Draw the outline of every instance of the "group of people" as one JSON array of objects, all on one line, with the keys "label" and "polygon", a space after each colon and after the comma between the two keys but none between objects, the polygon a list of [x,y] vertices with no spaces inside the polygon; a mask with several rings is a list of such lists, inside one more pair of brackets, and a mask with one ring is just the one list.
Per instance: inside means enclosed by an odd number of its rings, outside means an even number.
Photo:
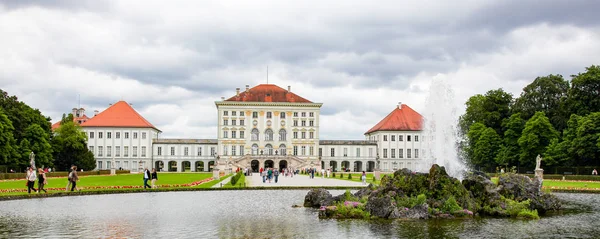
[{"label": "group of people", "polygon": [[[26,177],[26,181],[27,179],[26,186],[28,187],[28,191],[29,195],[32,191],[39,193],[42,191],[47,192],[44,188],[44,185],[48,184],[47,183],[47,179],[45,173],[43,169],[38,169],[38,175],[36,175],[35,169],[32,167],[28,167],[27,170]],[[35,186],[35,182],[38,181],[38,187],[36,190]]]},{"label": "group of people", "polygon": [[[152,169],[152,172],[149,171],[148,168],[145,168],[144,173],[143,179],[144,185],[144,189],[149,188],[153,189],[157,187],[156,186],[155,184],[158,179],[157,172],[155,168]],[[151,181],[151,185],[148,185],[148,181]]]},{"label": "group of people", "polygon": [[280,174],[280,171],[276,169],[270,168],[264,169],[263,171],[263,168],[260,168],[259,172],[262,178],[264,184],[265,183],[268,181],[270,183],[271,183],[274,177],[275,184],[276,183],[278,182],[278,178]]}]

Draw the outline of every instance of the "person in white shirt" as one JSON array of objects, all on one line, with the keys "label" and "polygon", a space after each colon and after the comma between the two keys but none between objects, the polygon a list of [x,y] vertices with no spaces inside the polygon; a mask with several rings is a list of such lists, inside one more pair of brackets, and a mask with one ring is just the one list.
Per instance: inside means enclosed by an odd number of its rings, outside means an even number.
[{"label": "person in white shirt", "polygon": [[34,188],[35,182],[37,178],[35,171],[30,167],[28,167],[27,175],[27,179],[28,193],[30,194],[32,189],[35,193],[36,192],[38,191]]}]

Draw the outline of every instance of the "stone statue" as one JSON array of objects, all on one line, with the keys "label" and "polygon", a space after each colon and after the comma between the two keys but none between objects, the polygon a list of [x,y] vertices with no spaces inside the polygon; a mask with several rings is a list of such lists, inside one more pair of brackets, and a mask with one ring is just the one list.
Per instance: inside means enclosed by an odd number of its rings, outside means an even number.
[{"label": "stone statue", "polygon": [[30,164],[33,169],[36,169],[35,164],[35,155],[33,151],[32,151],[29,156],[30,160]]},{"label": "stone statue", "polygon": [[541,169],[541,165],[542,157],[538,154],[537,158],[536,159],[536,168],[534,169]]}]

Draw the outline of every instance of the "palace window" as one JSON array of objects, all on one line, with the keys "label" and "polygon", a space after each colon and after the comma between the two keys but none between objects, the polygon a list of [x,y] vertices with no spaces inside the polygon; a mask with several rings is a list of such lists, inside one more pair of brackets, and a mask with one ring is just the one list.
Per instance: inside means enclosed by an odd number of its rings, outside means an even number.
[{"label": "palace window", "polygon": [[223,114],[224,116],[228,116],[228,111],[224,111]]},{"label": "palace window", "polygon": [[315,147],[311,146],[309,148],[309,154],[311,157],[314,153],[314,148]]},{"label": "palace window", "polygon": [[403,135],[398,135],[398,141],[403,141]]},{"label": "palace window", "polygon": [[331,148],[330,156],[333,157],[335,156],[335,148]]},{"label": "palace window", "polygon": [[253,144],[252,147],[252,155],[258,155],[258,146],[257,144]]},{"label": "palace window", "polygon": [[411,140],[411,135],[407,135],[407,141],[410,142]]},{"label": "palace window", "polygon": [[223,125],[227,126],[228,124],[228,120],[226,119],[223,120]]},{"label": "palace window", "polygon": [[281,144],[279,147],[279,154],[283,156],[284,155],[286,155],[286,148],[285,144]]},{"label": "palace window", "polygon": [[132,151],[132,155],[133,157],[137,157],[138,155],[138,148],[137,146],[133,146]]},{"label": "palace window", "polygon": [[171,156],[174,156],[175,154],[175,147],[171,147],[170,149],[171,153]]},{"label": "palace window", "polygon": [[314,112],[310,112],[309,115],[309,117],[314,117]]},{"label": "palace window", "polygon": [[116,139],[120,139],[120,132],[117,132],[115,133]]},{"label": "palace window", "polygon": [[293,117],[298,117],[298,112],[293,112]]},{"label": "palace window", "polygon": [[242,138],[245,138],[245,134],[244,136],[245,132],[246,131],[241,131],[239,132],[240,138],[244,139]]},{"label": "palace window", "polygon": [[112,157],[112,147],[111,146],[107,146],[107,152],[106,153],[107,157]]},{"label": "palace window", "polygon": [[271,119],[272,117],[272,112],[267,112],[266,115],[267,115],[267,119]]},{"label": "palace window", "polygon": [[224,156],[228,155],[228,147],[229,146],[225,145],[223,147],[223,155],[226,155]]},{"label": "palace window", "polygon": [[138,134],[139,133],[135,132],[133,134],[133,139],[137,139],[138,138]]},{"label": "palace window", "polygon": [[293,132],[293,138],[296,139],[298,138],[298,132]]},{"label": "palace window", "polygon": [[89,151],[93,153],[95,156],[96,154],[94,150],[94,146],[89,146]]},{"label": "palace window", "polygon": [[306,126],[306,121],[304,120],[301,121],[302,126]]},{"label": "palace window", "polygon": [[306,138],[306,132],[301,132],[301,138],[304,139]]},{"label": "palace window", "polygon": [[309,132],[309,138],[312,139],[314,138],[314,132]]},{"label": "palace window", "polygon": [[123,156],[125,157],[129,157],[129,146],[124,146],[124,152]]},{"label": "palace window", "polygon": [[384,135],[383,137],[383,141],[387,141],[387,135]]},{"label": "palace window", "polygon": [[245,125],[245,124],[244,120],[240,120],[240,124],[238,125],[243,126]]},{"label": "palace window", "polygon": [[304,155],[302,156],[306,155],[306,146],[301,146],[301,155]]},{"label": "palace window", "polygon": [[103,132],[98,132],[98,137],[99,139],[103,138]]},{"label": "palace window", "polygon": [[240,155],[242,155],[243,157],[244,153],[244,146],[242,145],[239,146],[239,151]]},{"label": "palace window", "polygon": [[419,158],[419,149],[414,149],[414,154],[415,158]]},{"label": "palace window", "polygon": [[184,156],[188,156],[189,154],[189,148],[188,147],[184,147]]},{"label": "palace window", "polygon": [[414,141],[417,142],[419,141],[419,136],[417,135],[414,136]]},{"label": "palace window", "polygon": [[158,147],[157,150],[157,155],[160,156],[162,155],[162,147]]},{"label": "palace window", "polygon": [[298,155],[298,146],[293,146],[293,155]]},{"label": "palace window", "polygon": [[129,132],[125,132],[124,134],[124,138],[127,139],[129,139]]},{"label": "palace window", "polygon": [[265,141],[273,141],[273,131],[271,129],[267,129],[265,132]]},{"label": "palace window", "polygon": [[202,147],[198,147],[197,150],[197,156],[202,156]]},{"label": "palace window", "polygon": [[258,118],[258,112],[253,112],[252,114],[252,118]]},{"label": "palace window", "polygon": [[383,158],[387,158],[387,149],[383,149]]},{"label": "palace window", "polygon": [[236,131],[232,131],[231,134],[231,138],[234,138],[235,140],[236,136]]},{"label": "palace window", "polygon": [[107,132],[107,139],[111,139],[112,138],[111,135],[112,137],[111,132]]},{"label": "palace window", "polygon": [[89,132],[89,138],[92,139],[94,138],[94,132]]},{"label": "palace window", "polygon": [[253,130],[252,128],[251,135],[251,140],[254,141],[258,141],[259,139],[259,133],[258,129],[254,128]]},{"label": "palace window", "polygon": [[286,135],[287,133],[285,129],[281,129],[279,132],[279,141],[286,141]]},{"label": "palace window", "polygon": [[121,155],[120,151],[121,153],[120,146],[115,146],[115,155],[116,157],[120,157]]},{"label": "palace window", "polygon": [[395,141],[395,135],[391,135],[391,141]]},{"label": "palace window", "polygon": [[237,112],[236,111],[232,111],[232,116],[236,116]]},{"label": "palace window", "polygon": [[226,131],[223,131],[223,138],[228,138],[228,131],[224,130]]},{"label": "palace window", "polygon": [[395,149],[391,149],[391,158],[395,158]]},{"label": "palace window", "polygon": [[398,149],[398,154],[399,158],[404,158],[404,154],[403,149]]},{"label": "palace window", "polygon": [[146,139],[146,132],[142,132],[142,139]]},{"label": "palace window", "polygon": [[323,154],[322,155],[323,149],[321,148],[319,148],[319,155],[317,156],[322,156]]},{"label": "palace window", "polygon": [[280,112],[280,117],[281,119],[285,119],[286,113],[284,112]]},{"label": "palace window", "polygon": [[314,121],[310,120],[312,121],[309,121],[309,126],[314,126]]},{"label": "palace window", "polygon": [[103,155],[103,146],[98,146],[98,157],[102,157]]},{"label": "palace window", "polygon": [[240,111],[239,114],[239,116],[245,116],[245,113],[242,111]]},{"label": "palace window", "polygon": [[235,156],[236,154],[236,146],[234,145],[232,145],[231,148],[232,155]]},{"label": "palace window", "polygon": [[[294,120],[293,122],[293,126],[298,126],[298,120]],[[93,138],[93,137],[92,136],[92,138]]]},{"label": "palace window", "polygon": [[411,149],[407,149],[407,158],[411,158]]},{"label": "palace window", "polygon": [[236,120],[232,120],[232,125],[235,126],[236,124]]},{"label": "palace window", "polygon": [[274,154],[273,152],[273,148],[271,144],[267,144],[266,146],[265,144],[265,150],[264,154],[268,155],[272,155]]},{"label": "palace window", "polygon": [[348,152],[348,148],[343,148],[343,156],[346,157],[347,157]]},{"label": "palace window", "polygon": [[360,148],[356,148],[356,157],[360,157]]},{"label": "palace window", "polygon": [[211,156],[215,156],[216,152],[216,148],[215,147],[211,147],[210,149],[211,153]]},{"label": "palace window", "polygon": [[306,112],[303,112],[301,113],[302,117],[306,117]]}]

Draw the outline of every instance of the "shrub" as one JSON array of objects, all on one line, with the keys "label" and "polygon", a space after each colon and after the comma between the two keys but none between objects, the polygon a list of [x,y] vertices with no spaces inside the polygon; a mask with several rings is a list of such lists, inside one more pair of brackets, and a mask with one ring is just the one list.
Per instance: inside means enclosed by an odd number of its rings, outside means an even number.
[{"label": "shrub", "polygon": [[352,179],[352,174],[350,172],[348,175],[348,179]]},{"label": "shrub", "polygon": [[522,209],[519,213],[518,212],[517,218],[530,219],[538,219],[540,218],[538,214],[537,210]]},{"label": "shrub", "polygon": [[233,176],[232,177],[230,181],[231,183],[231,185],[236,185],[238,181],[240,178],[241,176],[242,178],[242,173],[241,171],[237,173]]},{"label": "shrub", "polygon": [[520,202],[519,202],[509,199],[505,199],[506,205],[506,211],[509,215],[513,217],[517,217],[519,214],[521,212],[525,210],[529,209],[530,201],[531,200],[527,200]]},{"label": "shrub", "polygon": [[340,178],[343,178],[343,173],[340,173]]},{"label": "shrub", "polygon": [[376,182],[377,180],[374,174],[372,180],[374,182]]},{"label": "shrub", "polygon": [[336,175],[334,171],[332,174],[332,177],[336,177]]},{"label": "shrub", "polygon": [[425,204],[427,199],[425,194],[421,194],[417,196],[407,197],[408,196],[398,197],[396,200],[397,207],[412,208],[418,205],[420,205]]},{"label": "shrub", "polygon": [[442,211],[450,213],[457,211],[462,210],[462,207],[460,207],[453,196],[450,196],[444,203],[441,209],[442,209]]}]

